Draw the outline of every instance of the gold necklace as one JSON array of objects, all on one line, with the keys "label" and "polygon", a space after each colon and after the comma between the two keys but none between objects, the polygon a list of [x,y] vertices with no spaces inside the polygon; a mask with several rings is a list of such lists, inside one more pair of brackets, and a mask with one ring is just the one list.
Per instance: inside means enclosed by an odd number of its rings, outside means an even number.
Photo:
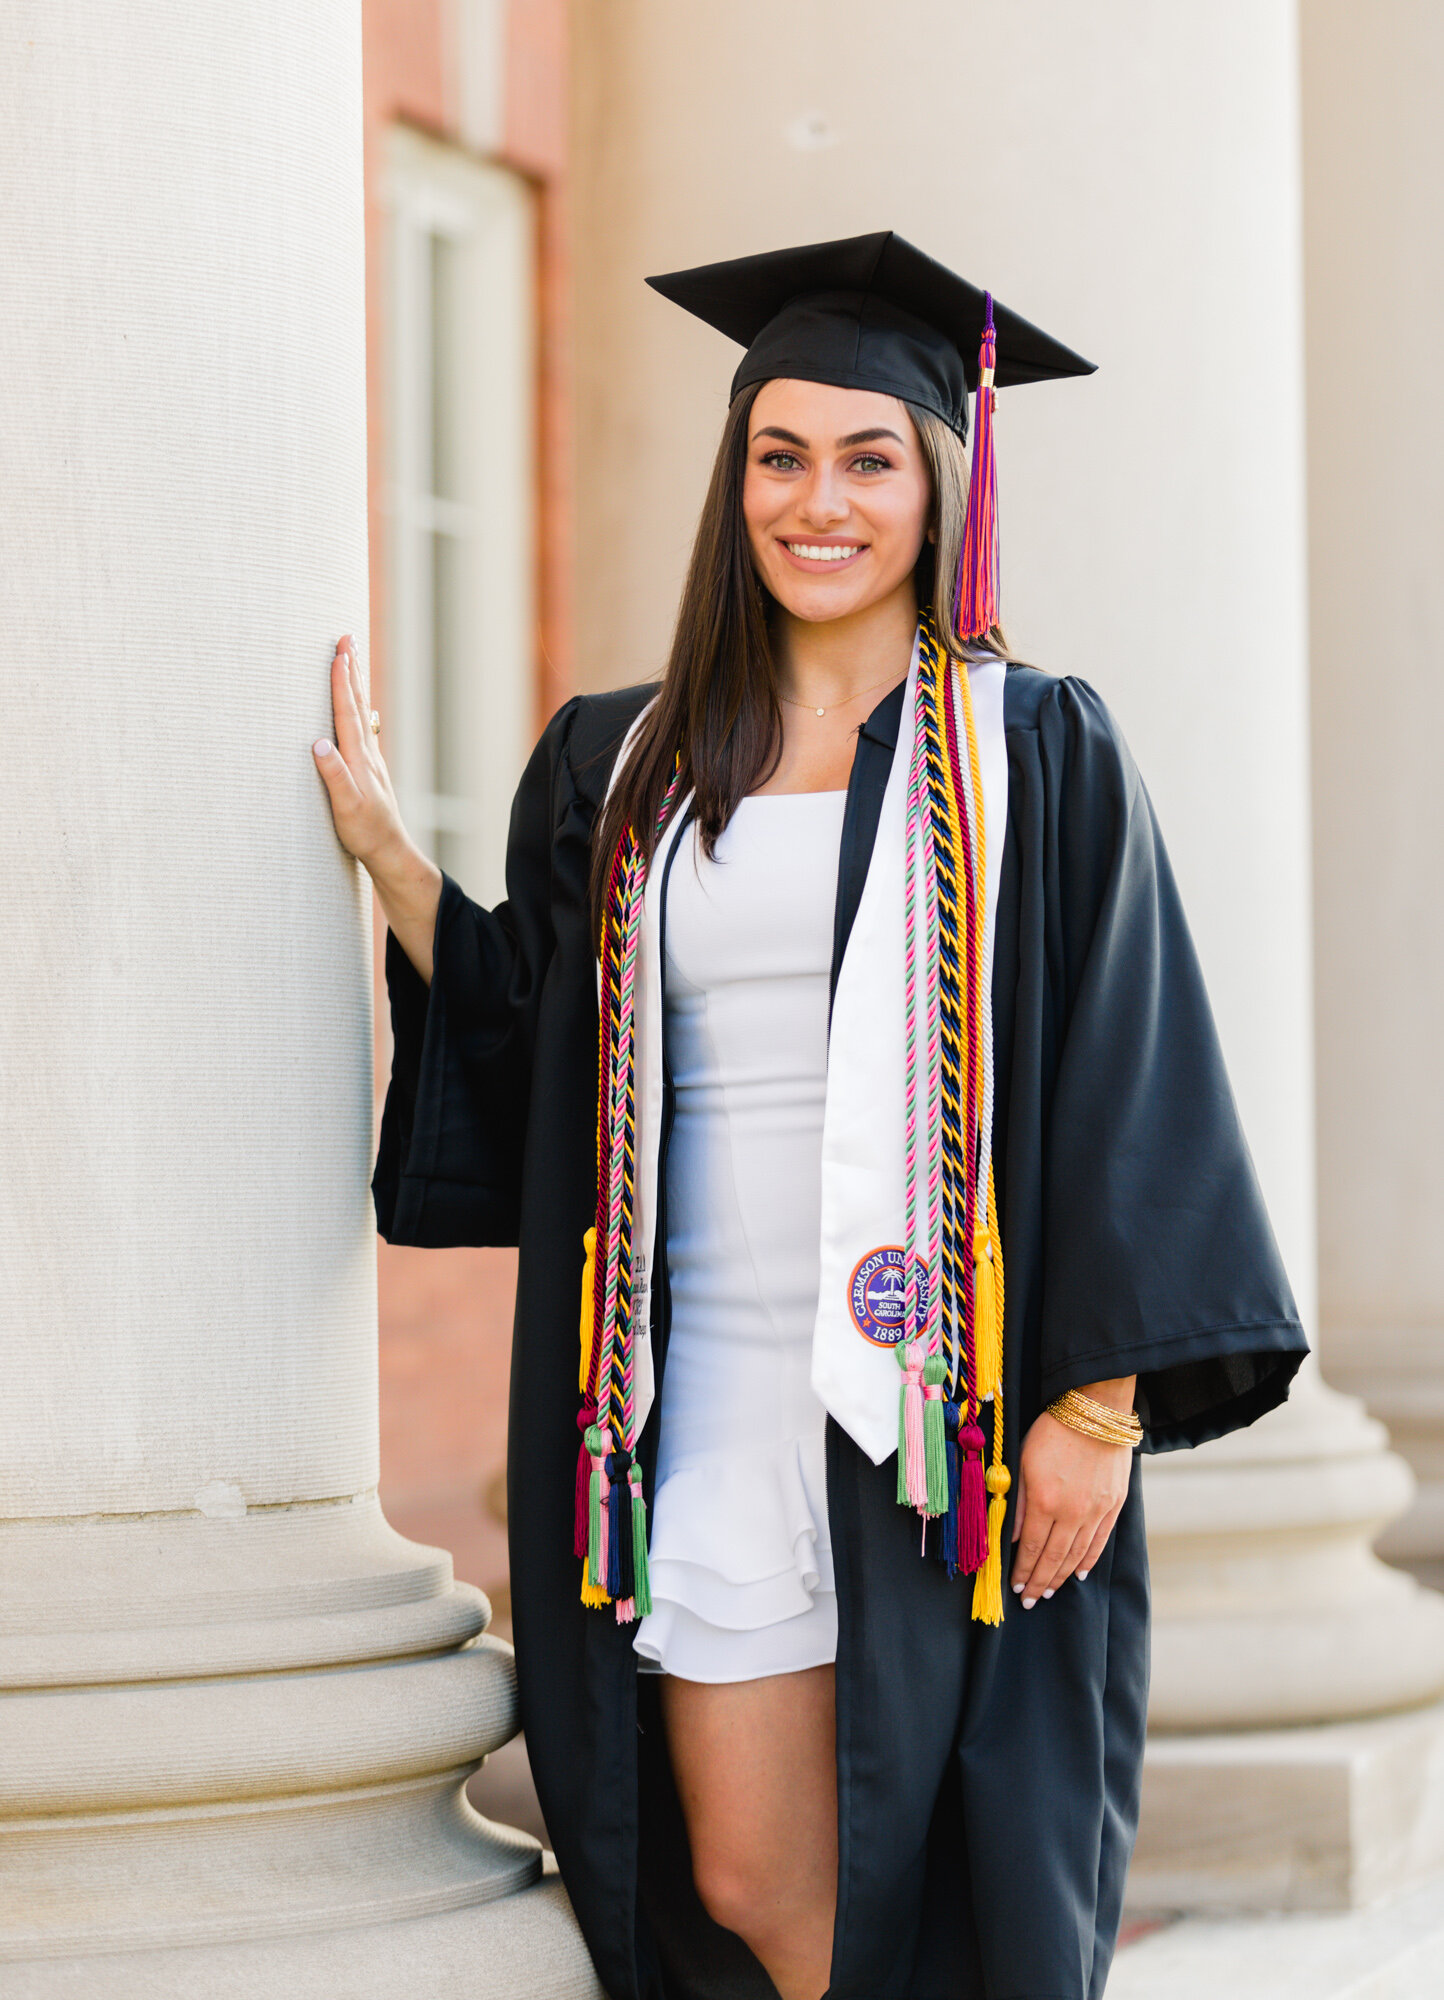
[{"label": "gold necklace", "polygon": [[[888,684],[894,684],[903,677],[894,672],[876,682],[833,704],[834,708],[845,705],[878,688]],[[828,711],[823,707],[813,705],[782,694],[779,689],[779,699],[790,705],[812,709],[816,716],[823,717]]]}]

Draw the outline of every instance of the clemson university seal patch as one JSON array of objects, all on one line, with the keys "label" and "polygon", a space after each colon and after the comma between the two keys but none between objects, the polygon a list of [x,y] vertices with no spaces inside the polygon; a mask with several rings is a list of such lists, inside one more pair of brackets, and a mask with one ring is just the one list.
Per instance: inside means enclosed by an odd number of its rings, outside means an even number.
[{"label": "clemson university seal patch", "polygon": [[[903,1249],[889,1244],[868,1252],[856,1265],[849,1282],[849,1308],[858,1331],[869,1343],[886,1348],[894,1347],[905,1335],[906,1267]],[[927,1272],[920,1267],[918,1277],[918,1313],[927,1312]]]}]

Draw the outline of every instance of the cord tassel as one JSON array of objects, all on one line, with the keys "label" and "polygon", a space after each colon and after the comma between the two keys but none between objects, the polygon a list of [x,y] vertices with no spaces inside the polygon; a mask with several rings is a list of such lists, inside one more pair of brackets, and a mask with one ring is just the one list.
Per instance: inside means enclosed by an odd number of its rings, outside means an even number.
[{"label": "cord tassel", "polygon": [[987,1556],[988,1506],[984,1461],[986,1442],[982,1431],[975,1422],[960,1427],[958,1443],[962,1459],[958,1514],[958,1567],[966,1575],[983,1570]]},{"label": "cord tassel", "polygon": [[588,1557],[589,1526],[590,1455],[585,1433],[596,1423],[597,1409],[595,1396],[589,1393],[593,1356],[596,1228],[593,1224],[584,1232],[584,1264],[581,1285],[579,1391],[583,1399],[577,1420],[582,1437],[579,1443],[576,1476],[574,1532],[574,1553],[579,1559]]},{"label": "cord tassel", "polygon": [[574,1525],[574,1554],[585,1561],[589,1554],[590,1517],[591,1455],[586,1435],[596,1426],[596,1402],[587,1399],[583,1404],[576,1421],[582,1433],[578,1449],[575,1488]]},{"label": "cord tassel", "polygon": [[944,1404],[947,1470],[947,1506],[942,1516],[939,1555],[945,1565],[950,1579],[956,1576],[959,1568],[958,1515],[960,1496],[960,1468],[958,1442],[961,1408],[956,1402],[949,1401]]},{"label": "cord tassel", "polygon": [[613,1457],[609,1471],[610,1481],[609,1506],[611,1514],[610,1537],[610,1554],[616,1578],[612,1588],[616,1622],[621,1625],[631,1622],[635,1615],[633,1588],[632,1519],[629,1484],[629,1467],[625,1455]]},{"label": "cord tassel", "polygon": [[596,1227],[592,1224],[584,1233],[584,1264],[581,1287],[580,1312],[580,1352],[579,1391],[584,1397],[588,1395],[595,1321],[596,1247]]},{"label": "cord tassel", "polygon": [[923,1403],[926,1509],[928,1516],[941,1516],[946,1513],[948,1492],[947,1449],[944,1415],[946,1368],[941,1353],[928,1356],[923,1369]]},{"label": "cord tassel", "polygon": [[611,1500],[615,1510],[612,1528],[612,1542],[617,1553],[618,1581],[614,1594],[618,1608],[618,1622],[628,1622],[634,1614],[632,1607],[634,1596],[634,1563],[630,1477],[632,1461],[624,1454],[617,1454],[609,1469],[612,1486]]},{"label": "cord tassel", "polygon": [[589,1504],[588,1571],[590,1581],[595,1588],[606,1591],[608,1562],[608,1501],[609,1485],[606,1469],[606,1459],[610,1449],[610,1433],[605,1428],[594,1425],[588,1429],[585,1440],[590,1462]]},{"label": "cord tassel", "polygon": [[987,1510],[986,1559],[976,1576],[971,1615],[973,1620],[991,1625],[1001,1624],[1003,1615],[1002,1570],[1002,1539],[1011,1479],[1007,1467],[999,1461],[988,1468],[986,1483],[990,1497]]},{"label": "cord tassel", "polygon": [[606,1478],[605,1459],[610,1440],[604,1429],[593,1424],[586,1431],[583,1447],[588,1459],[588,1532],[581,1591],[582,1603],[591,1608],[599,1608],[611,1601],[605,1582],[607,1557],[606,1540],[607,1517],[606,1496],[603,1490]]},{"label": "cord tassel", "polygon": [[927,1483],[922,1385],[925,1359],[922,1341],[908,1341],[900,1344],[896,1350],[904,1375],[899,1407],[898,1504],[910,1505],[922,1512],[927,1512]]},{"label": "cord tassel", "polygon": [[605,1548],[604,1565],[608,1594],[615,1601],[620,1601],[627,1593],[623,1586],[623,1564],[621,1499],[623,1487],[617,1456],[611,1455],[604,1476],[606,1493],[604,1519]]},{"label": "cord tassel", "polygon": [[978,386],[975,398],[975,429],[964,536],[960,554],[955,596],[955,619],[958,636],[965,640],[986,636],[999,620],[999,561],[994,423],[996,346],[992,294],[986,296],[986,321],[980,349]]},{"label": "cord tassel", "polygon": [[645,1617],[651,1614],[653,1605],[650,1588],[646,1506],[644,1501],[641,1468],[634,1463],[629,1474],[631,1501],[633,1586],[632,1593],[635,1615]]}]

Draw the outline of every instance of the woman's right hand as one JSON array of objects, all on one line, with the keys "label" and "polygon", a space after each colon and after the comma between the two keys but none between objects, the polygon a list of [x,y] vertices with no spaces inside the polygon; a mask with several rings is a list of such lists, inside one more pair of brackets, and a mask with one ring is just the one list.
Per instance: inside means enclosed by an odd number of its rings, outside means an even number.
[{"label": "woman's right hand", "polygon": [[327,788],[337,835],[345,849],[368,870],[389,925],[420,976],[429,984],[433,967],[433,937],[442,884],[441,871],[416,847],[407,833],[364,695],[355,644],[349,635],[339,640],[330,670],[335,740],[319,739],[312,745],[314,760]]},{"label": "woman's right hand", "polygon": [[335,740],[319,739],[312,747],[317,767],[327,787],[337,834],[346,849],[373,874],[409,842],[377,735],[370,728],[370,709],[365,700],[354,640],[347,636],[338,642],[330,671]]}]

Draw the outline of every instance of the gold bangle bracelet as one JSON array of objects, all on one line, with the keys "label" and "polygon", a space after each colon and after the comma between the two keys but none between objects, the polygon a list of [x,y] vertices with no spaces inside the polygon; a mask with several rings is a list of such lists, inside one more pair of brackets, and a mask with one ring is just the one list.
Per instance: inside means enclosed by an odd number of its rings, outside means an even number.
[{"label": "gold bangle bracelet", "polygon": [[1057,1400],[1077,1413],[1105,1426],[1123,1426],[1141,1437],[1141,1423],[1134,1410],[1122,1411],[1090,1397],[1080,1389],[1074,1388],[1067,1391]]},{"label": "gold bangle bracelet", "polygon": [[1098,1441],[1133,1448],[1142,1442],[1143,1429],[1136,1412],[1117,1411],[1074,1389],[1066,1392],[1049,1405],[1049,1411],[1060,1423]]},{"label": "gold bangle bracelet", "polygon": [[1097,1441],[1131,1450],[1141,1442],[1141,1425],[1136,1430],[1125,1426],[1107,1427],[1079,1417],[1076,1412],[1055,1406],[1050,1406],[1050,1414],[1066,1426]]}]

